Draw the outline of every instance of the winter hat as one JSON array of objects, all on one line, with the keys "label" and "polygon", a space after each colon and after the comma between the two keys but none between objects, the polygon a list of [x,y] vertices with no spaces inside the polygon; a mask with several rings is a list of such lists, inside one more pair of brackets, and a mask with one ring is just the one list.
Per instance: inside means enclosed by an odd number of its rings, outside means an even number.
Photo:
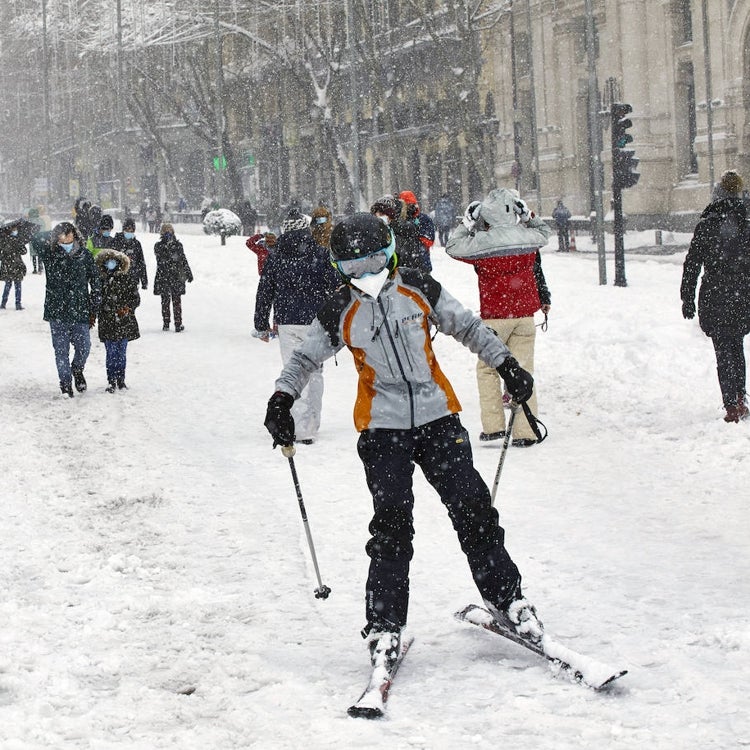
[{"label": "winter hat", "polygon": [[282,223],[282,233],[306,229],[308,225],[306,217],[300,213],[299,209],[293,208],[288,213],[287,218]]},{"label": "winter hat", "polygon": [[412,191],[403,191],[399,194],[399,198],[405,203],[411,205],[415,205],[419,207],[418,201],[415,195]]},{"label": "winter hat", "polygon": [[165,223],[161,225],[160,233],[162,236],[168,233],[174,234],[174,229],[172,224],[170,223]]},{"label": "winter hat", "polygon": [[370,208],[370,213],[373,214],[381,213],[389,217],[390,221],[394,221],[400,213],[400,201],[395,198],[391,195],[387,194],[373,203]]},{"label": "winter hat", "polygon": [[99,222],[99,229],[104,230],[110,230],[114,228],[114,224],[112,216],[108,214],[103,214]]},{"label": "winter hat", "polygon": [[729,194],[739,194],[743,188],[743,181],[740,175],[734,170],[727,170],[722,175],[720,183],[721,187]]},{"label": "winter hat", "polygon": [[131,217],[127,217],[123,222],[122,227],[124,231],[135,231],[136,227],[135,220]]}]

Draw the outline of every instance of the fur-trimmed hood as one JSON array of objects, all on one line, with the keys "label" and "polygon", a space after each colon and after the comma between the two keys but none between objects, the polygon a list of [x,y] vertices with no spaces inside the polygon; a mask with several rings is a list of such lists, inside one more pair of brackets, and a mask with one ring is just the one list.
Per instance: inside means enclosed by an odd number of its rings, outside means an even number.
[{"label": "fur-trimmed hood", "polygon": [[117,260],[118,266],[114,273],[117,274],[127,274],[130,268],[131,262],[127,255],[114,249],[103,249],[95,256],[95,263],[101,272],[106,272],[105,264],[108,260],[113,259]]}]

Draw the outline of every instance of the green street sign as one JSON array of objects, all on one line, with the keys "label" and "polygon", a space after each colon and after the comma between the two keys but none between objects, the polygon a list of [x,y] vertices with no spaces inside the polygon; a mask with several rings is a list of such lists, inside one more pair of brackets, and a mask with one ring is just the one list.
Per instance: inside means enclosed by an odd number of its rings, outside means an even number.
[{"label": "green street sign", "polygon": [[224,154],[219,156],[213,157],[213,164],[214,170],[218,172],[218,171],[225,170],[227,166],[227,162]]}]

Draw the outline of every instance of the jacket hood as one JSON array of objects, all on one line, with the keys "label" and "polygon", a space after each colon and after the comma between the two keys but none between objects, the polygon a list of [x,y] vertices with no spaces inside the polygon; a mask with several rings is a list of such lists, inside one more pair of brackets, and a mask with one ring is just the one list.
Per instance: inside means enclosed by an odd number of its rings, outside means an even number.
[{"label": "jacket hood", "polygon": [[461,224],[454,232],[445,251],[452,257],[468,259],[478,259],[531,253],[545,245],[552,231],[541,219],[535,217],[526,225],[519,223],[513,208],[515,203],[520,197],[517,191],[505,188],[499,188],[491,191],[480,205],[480,216],[490,227],[485,231],[477,231],[472,236]]},{"label": "jacket hood", "polygon": [[95,256],[95,262],[100,271],[104,271],[106,262],[111,259],[117,260],[118,265],[115,274],[125,274],[129,271],[131,262],[127,255],[118,251],[111,249],[103,249]]}]

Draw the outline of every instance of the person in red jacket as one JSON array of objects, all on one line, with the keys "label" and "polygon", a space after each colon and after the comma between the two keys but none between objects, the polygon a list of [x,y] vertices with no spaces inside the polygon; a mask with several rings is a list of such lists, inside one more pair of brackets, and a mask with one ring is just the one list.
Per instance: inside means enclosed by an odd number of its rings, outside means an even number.
[{"label": "person in red jacket", "polygon": [[[540,310],[546,314],[551,310],[551,296],[542,270],[540,249],[552,233],[552,229],[534,215],[515,190],[500,189],[492,191],[482,202],[474,201],[467,209],[461,225],[453,232],[446,248],[447,255],[472,264],[478,277],[480,316],[507,346],[522,368],[531,373],[534,369],[534,349],[536,330],[533,315]],[[502,385],[498,372],[478,360],[477,373],[482,429],[479,440],[490,441],[505,438],[506,424],[502,401]],[[514,423],[512,446],[527,447],[536,444],[535,434],[524,414],[519,412]],[[537,414],[536,386],[528,404],[532,413]]]},{"label": "person in red jacket", "polygon": [[267,232],[263,234],[257,233],[247,238],[245,246],[257,255],[258,271],[260,277],[266,260],[276,244],[277,238],[276,234],[272,232]]}]

